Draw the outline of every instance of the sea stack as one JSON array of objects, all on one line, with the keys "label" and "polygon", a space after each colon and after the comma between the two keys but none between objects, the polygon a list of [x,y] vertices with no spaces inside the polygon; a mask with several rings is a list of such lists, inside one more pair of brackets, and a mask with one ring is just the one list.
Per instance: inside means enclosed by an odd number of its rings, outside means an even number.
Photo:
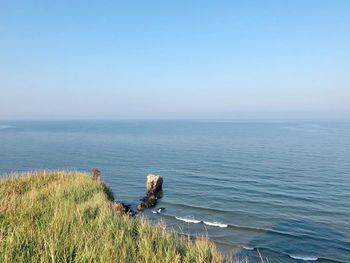
[{"label": "sea stack", "polygon": [[154,194],[158,191],[162,189],[163,179],[163,177],[155,175],[156,174],[149,174],[147,177],[147,184],[146,182],[147,189],[147,193],[150,194]]}]

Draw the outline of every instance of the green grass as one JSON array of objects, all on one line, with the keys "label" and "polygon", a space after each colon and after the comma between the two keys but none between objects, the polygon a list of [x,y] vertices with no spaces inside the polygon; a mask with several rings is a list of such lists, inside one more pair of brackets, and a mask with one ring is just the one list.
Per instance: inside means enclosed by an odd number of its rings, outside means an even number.
[{"label": "green grass", "polygon": [[212,243],[204,238],[199,238],[194,241],[166,230],[164,225],[151,226],[146,219],[138,218],[130,218],[126,216],[118,216],[112,206],[112,196],[109,190],[102,182],[93,180],[90,176],[79,172],[35,172],[0,180],[0,262],[222,262],[223,258]]}]

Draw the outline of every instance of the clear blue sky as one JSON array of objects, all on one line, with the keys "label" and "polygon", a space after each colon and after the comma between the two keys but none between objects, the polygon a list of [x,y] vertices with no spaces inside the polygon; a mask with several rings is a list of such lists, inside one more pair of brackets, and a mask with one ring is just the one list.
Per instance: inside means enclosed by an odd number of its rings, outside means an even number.
[{"label": "clear blue sky", "polygon": [[350,1],[325,0],[255,1],[87,1],[11,1],[1,1],[0,10],[0,119],[300,119],[349,119],[350,113]]}]

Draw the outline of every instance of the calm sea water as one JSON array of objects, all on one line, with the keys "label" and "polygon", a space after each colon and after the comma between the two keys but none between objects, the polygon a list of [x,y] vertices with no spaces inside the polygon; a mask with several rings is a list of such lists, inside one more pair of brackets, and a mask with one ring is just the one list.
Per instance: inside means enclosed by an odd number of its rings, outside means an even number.
[{"label": "calm sea water", "polygon": [[[103,179],[113,190],[117,199],[135,205],[145,192],[145,180],[148,173],[155,173],[165,177],[163,197],[157,207],[166,207],[165,213],[158,215],[147,211],[143,214],[155,221],[163,219],[169,228],[194,235],[206,235],[217,243],[221,251],[241,257],[248,256],[251,262],[258,262],[258,251],[271,262],[303,262],[307,261],[330,262],[350,262],[350,123],[267,123],[146,121],[94,122],[0,122],[0,174],[39,169],[72,169],[88,171],[95,166],[101,170]],[[182,221],[181,217],[187,221],[200,219],[200,223]]]}]

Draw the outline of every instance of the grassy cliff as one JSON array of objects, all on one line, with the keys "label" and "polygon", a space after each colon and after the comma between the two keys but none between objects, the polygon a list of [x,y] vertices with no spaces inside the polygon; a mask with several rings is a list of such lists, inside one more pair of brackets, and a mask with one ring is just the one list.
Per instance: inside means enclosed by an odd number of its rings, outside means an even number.
[{"label": "grassy cliff", "polygon": [[217,251],[212,243],[205,239],[198,239],[194,242],[185,237],[181,237],[168,231],[162,225],[152,226],[144,219],[117,215],[111,204],[112,197],[109,190],[102,182],[94,180],[86,174],[77,172],[41,172],[24,174],[19,176],[0,180],[0,262],[222,262],[223,258]]}]

